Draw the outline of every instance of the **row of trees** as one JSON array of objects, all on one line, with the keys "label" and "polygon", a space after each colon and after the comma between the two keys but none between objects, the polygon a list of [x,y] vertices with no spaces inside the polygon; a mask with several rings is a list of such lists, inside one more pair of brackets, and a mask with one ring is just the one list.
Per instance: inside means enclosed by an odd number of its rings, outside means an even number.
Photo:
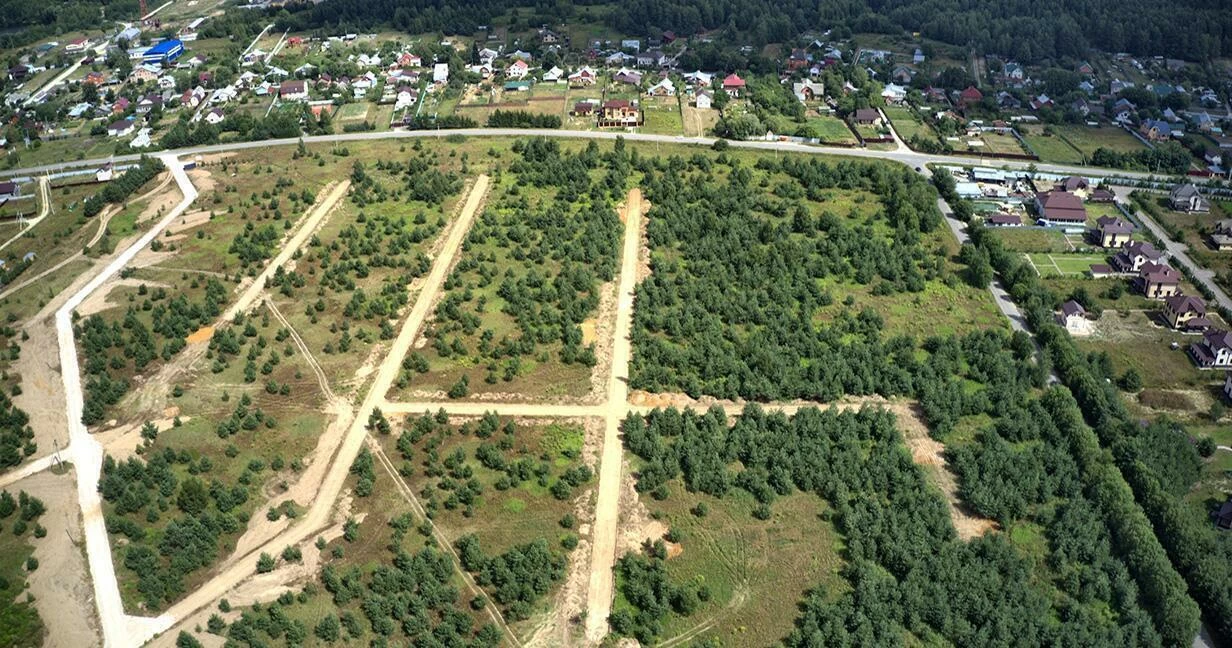
[{"label": "row of trees", "polygon": [[561,127],[562,121],[560,115],[542,114],[525,111],[508,111],[496,110],[487,120],[488,127],[552,129]]},{"label": "row of trees", "polygon": [[107,204],[122,202],[164,170],[165,166],[160,160],[143,156],[138,165],[130,169],[105,185],[103,189],[85,200],[82,213],[87,217],[96,216]]}]

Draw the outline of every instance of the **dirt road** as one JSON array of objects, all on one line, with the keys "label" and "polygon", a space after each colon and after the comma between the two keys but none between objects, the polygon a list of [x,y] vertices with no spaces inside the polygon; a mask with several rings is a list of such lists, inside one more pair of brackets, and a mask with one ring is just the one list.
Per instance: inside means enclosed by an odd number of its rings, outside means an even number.
[{"label": "dirt road", "polygon": [[640,241],[642,202],[641,189],[635,188],[628,192],[625,208],[625,234],[623,242],[611,371],[608,386],[605,428],[601,453],[590,571],[587,599],[586,636],[588,641],[598,643],[607,634],[613,596],[615,556],[622,463],[622,446],[619,436],[619,424],[627,413],[629,364],[631,356],[630,336],[633,312],[633,301]]},{"label": "dirt road", "polygon": [[323,193],[323,198],[312,208],[301,226],[292,237],[283,244],[278,254],[267,264],[265,268],[247,287],[222,317],[222,321],[230,321],[239,313],[248,311],[261,295],[268,280],[275,272],[277,268],[282,266],[306,243],[308,239],[317,229],[323,219],[345,195],[350,185],[350,180],[345,180]]},{"label": "dirt road", "polygon": [[56,312],[55,321],[66,403],[66,417],[71,440],[68,456],[78,471],[77,494],[83,521],[86,549],[105,646],[140,645],[144,640],[169,624],[169,619],[132,617],[125,614],[116,577],[109,539],[104,523],[98,485],[103,459],[103,447],[88,432],[81,420],[83,405],[81,378],[72,325],[72,313],[88,296],[119,271],[195,201],[196,192],[177,158],[165,154],[162,159],[171,170],[185,198],[157,224],[110,262]]},{"label": "dirt road", "polygon": [[[457,259],[458,252],[486,195],[489,184],[489,176],[481,175],[474,184],[458,219],[454,222],[417,299],[381,366],[337,453],[333,458],[312,506],[299,522],[274,539],[250,552],[248,558],[238,560],[202,586],[169,609],[163,617],[167,622],[158,631],[170,629],[175,620],[186,618],[197,610],[211,604],[233,587],[255,572],[256,555],[262,551],[276,555],[284,546],[302,543],[328,524],[336,501],[341,493],[352,462],[359,452],[367,435],[367,415],[376,407],[384,403],[384,397],[396,378],[403,358],[422,329],[435,304],[444,282]],[[138,645],[153,635],[135,636]]]}]

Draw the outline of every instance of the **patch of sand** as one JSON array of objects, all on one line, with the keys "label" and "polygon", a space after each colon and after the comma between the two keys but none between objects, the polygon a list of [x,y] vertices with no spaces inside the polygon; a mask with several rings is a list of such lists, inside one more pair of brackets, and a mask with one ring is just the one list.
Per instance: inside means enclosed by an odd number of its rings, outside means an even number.
[{"label": "patch of sand", "polygon": [[579,325],[582,333],[582,346],[586,346],[597,341],[596,332],[596,318],[592,317],[584,321]]},{"label": "patch of sand", "polygon": [[198,167],[187,172],[192,183],[197,189],[199,194],[203,195],[212,191],[216,188],[216,182],[212,177],[211,171]]},{"label": "patch of sand", "polygon": [[209,222],[211,216],[211,212],[207,210],[200,210],[185,214],[167,227],[164,234],[164,240],[173,237],[193,228]]},{"label": "patch of sand", "polygon": [[42,567],[28,575],[29,592],[35,599],[35,605],[46,627],[47,635],[43,645],[50,646],[92,647],[102,645],[95,612],[92,585],[87,577],[81,521],[76,499],[75,474],[71,471],[60,476],[47,471],[25,478],[9,490],[15,493],[24,490],[41,499],[47,505],[47,511],[38,522],[47,529],[47,535],[40,539],[33,539],[34,555]]},{"label": "patch of sand", "polygon": [[215,330],[213,326],[206,325],[186,337],[186,343],[191,345],[202,342],[206,342],[210,340]]}]

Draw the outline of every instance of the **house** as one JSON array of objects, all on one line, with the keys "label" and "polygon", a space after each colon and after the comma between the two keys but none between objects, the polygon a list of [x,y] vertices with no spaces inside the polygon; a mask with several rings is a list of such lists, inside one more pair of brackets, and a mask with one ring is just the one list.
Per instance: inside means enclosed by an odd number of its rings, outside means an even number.
[{"label": "house", "polygon": [[433,69],[433,83],[440,84],[444,84],[448,82],[449,76],[449,68],[447,63],[435,63]]},{"label": "house", "polygon": [[152,139],[151,137],[152,131],[149,127],[138,130],[137,134],[129,143],[130,148],[148,148],[152,143]]},{"label": "house", "polygon": [[581,117],[588,116],[594,113],[596,107],[596,103],[589,101],[576,102],[571,112],[572,115]]},{"label": "house", "polygon": [[1169,200],[1172,210],[1193,213],[1205,213],[1210,211],[1210,203],[1208,199],[1200,194],[1199,189],[1193,184],[1190,183],[1176,186],[1170,193]]},{"label": "house", "polygon": [[546,83],[558,83],[564,80],[565,73],[564,70],[554,65],[552,68],[543,74],[542,81]]},{"label": "house", "polygon": [[131,119],[126,119],[114,122],[108,126],[108,135],[112,137],[123,137],[132,133],[135,128],[135,121]]},{"label": "house", "polygon": [[1195,124],[1199,131],[1204,132],[1211,132],[1215,126],[1215,122],[1208,113],[1204,111],[1197,116],[1194,120]]},{"label": "house", "polygon": [[1055,190],[1035,195],[1035,207],[1040,223],[1049,227],[1062,227],[1068,229],[1082,228],[1087,219],[1086,211],[1081,201],[1076,195],[1062,190]]},{"label": "house", "polygon": [[397,61],[399,65],[404,68],[408,67],[417,68],[422,66],[422,60],[420,56],[410,53],[404,53],[399,56]]},{"label": "house", "polygon": [[156,66],[141,65],[133,68],[129,75],[129,80],[136,83],[144,83],[157,80],[160,74],[161,70]]},{"label": "house", "polygon": [[1189,352],[1196,365],[1202,369],[1227,369],[1232,368],[1232,334],[1225,330],[1209,329],[1203,333],[1203,339],[1190,345]]},{"label": "house", "polygon": [[503,84],[503,90],[507,92],[528,92],[531,88],[531,82],[527,81],[508,81]]},{"label": "house", "polygon": [[668,59],[660,49],[649,49],[636,55],[636,63],[639,67],[648,68],[657,68],[663,66]]},{"label": "house", "polygon": [[1119,217],[1111,216],[1102,216],[1096,220],[1096,226],[1089,231],[1089,237],[1093,243],[1106,248],[1119,248],[1129,243],[1131,239],[1131,235],[1135,228],[1131,223]]},{"label": "house", "polygon": [[812,60],[811,56],[804,48],[794,48],[786,61],[786,67],[788,71],[794,71],[809,67]]},{"label": "house", "polygon": [[1210,322],[1206,317],[1205,304],[1201,298],[1194,296],[1177,294],[1164,299],[1163,316],[1174,329],[1195,331],[1204,330],[1210,326]]},{"label": "house", "polygon": [[1059,181],[1056,186],[1062,190],[1080,196],[1084,195],[1089,190],[1089,183],[1087,179],[1079,176],[1068,176]]},{"label": "house", "polygon": [[302,80],[289,80],[281,83],[279,87],[279,98],[285,101],[306,101],[308,97],[307,83]]},{"label": "house", "polygon": [[183,61],[178,62],[176,65],[177,68],[195,68],[199,67],[207,62],[207,58],[201,54],[197,54]]},{"label": "house", "polygon": [[164,40],[154,45],[144,52],[142,56],[142,61],[146,63],[153,63],[166,64],[171,62],[183,54],[184,50],[184,46],[181,40],[172,38]]},{"label": "house", "polygon": [[1015,62],[1007,62],[1003,67],[1003,74],[1005,78],[1011,81],[1020,82],[1024,80],[1026,75],[1024,68],[1019,64]]},{"label": "house", "polygon": [[1001,91],[996,96],[996,102],[999,107],[1005,109],[1016,110],[1022,108],[1022,102],[1014,95],[1005,91]]},{"label": "house", "polygon": [[91,103],[81,102],[74,105],[68,112],[69,117],[74,119],[83,118],[86,114],[90,112],[93,107]]},{"label": "house", "polygon": [[[1218,510],[1212,511],[1211,516],[1217,528],[1225,530],[1232,529],[1232,497],[1229,497],[1221,506]],[[1232,387],[1227,387],[1232,384],[1232,374],[1229,374],[1225,387],[1225,392],[1232,393]],[[1228,397],[1232,400],[1232,394]]]},{"label": "house", "polygon": [[529,63],[533,60],[533,56],[528,52],[520,50],[515,50],[515,51],[508,55],[509,58],[517,60],[518,59],[525,61]]},{"label": "house", "polygon": [[1022,227],[1023,225],[1021,218],[1015,214],[997,213],[984,219],[984,225],[988,227]]},{"label": "house", "polygon": [[897,83],[905,84],[909,84],[915,76],[915,72],[910,68],[906,66],[900,65],[893,69],[890,75],[891,80]]},{"label": "house", "polygon": [[1115,193],[1105,188],[1099,187],[1091,191],[1087,199],[1088,202],[1097,203],[1114,203],[1116,200]]},{"label": "house", "polygon": [[723,79],[722,84],[722,89],[732,97],[739,97],[741,93],[745,88],[746,82],[733,72]]},{"label": "house", "polygon": [[1053,100],[1045,94],[1041,94],[1034,98],[1030,103],[1031,108],[1036,111],[1047,108],[1052,108],[1054,104]]},{"label": "house", "polygon": [[1084,76],[1090,76],[1094,74],[1094,68],[1089,62],[1083,61],[1076,67],[1076,72]]},{"label": "house", "polygon": [[168,74],[160,77],[157,80],[157,84],[160,89],[167,90],[174,90],[176,86],[176,82],[175,78]]},{"label": "house", "polygon": [[626,68],[622,68],[612,77],[614,82],[632,85],[640,85],[642,77],[640,72],[633,71]]},{"label": "house", "polygon": [[216,125],[223,122],[225,118],[224,114],[221,108],[214,108],[205,114],[204,120],[211,125]]},{"label": "house", "polygon": [[125,97],[118,97],[112,106],[112,114],[120,114],[126,112],[130,105],[130,100]]},{"label": "house", "polygon": [[204,88],[198,86],[192,89],[187,90],[181,95],[180,100],[181,105],[192,108],[198,107],[205,99],[207,94]]},{"label": "house", "polygon": [[1072,335],[1081,336],[1089,335],[1091,331],[1091,324],[1087,317],[1087,313],[1083,306],[1074,300],[1069,300],[1062,304],[1060,311],[1056,315],[1056,322]]},{"label": "house", "polygon": [[923,63],[926,59],[925,55],[920,48],[915,48],[913,55],[913,64],[919,65]]},{"label": "house", "polygon": [[642,124],[641,112],[635,104],[627,100],[608,100],[602,104],[597,126],[602,127],[625,127],[638,126]]},{"label": "house", "polygon": [[695,100],[695,106],[699,109],[711,109],[713,101],[713,98],[710,92],[705,90],[701,90],[696,93]]},{"label": "house", "polygon": [[66,44],[64,47],[65,52],[74,53],[81,52],[87,49],[93,44],[91,39],[86,37],[75,39]]},{"label": "house", "polygon": [[1118,78],[1111,81],[1109,87],[1109,93],[1115,95],[1120,93],[1127,89],[1135,87],[1135,84],[1131,81],[1124,81]]},{"label": "house", "polygon": [[572,88],[587,87],[595,84],[597,80],[597,75],[595,71],[589,67],[585,66],[573,73],[568,75],[567,79],[568,85]]},{"label": "house", "polygon": [[1112,113],[1115,121],[1122,122],[1127,122],[1136,114],[1137,108],[1135,104],[1127,99],[1122,98],[1113,104]]},{"label": "house", "polygon": [[413,106],[417,98],[417,92],[415,88],[408,86],[400,86],[397,91],[395,102],[395,111],[402,110]]},{"label": "house", "polygon": [[651,96],[658,97],[668,97],[675,96],[676,92],[676,88],[670,78],[665,77],[658,82],[647,89],[646,93]]},{"label": "house", "polygon": [[1143,121],[1139,128],[1139,133],[1148,140],[1153,141],[1164,141],[1172,138],[1172,128],[1167,122],[1160,120],[1148,119]]},{"label": "house", "polygon": [[877,110],[872,108],[862,108],[856,110],[853,116],[853,120],[856,124],[865,125],[880,126],[882,123],[881,113]]},{"label": "house", "polygon": [[893,83],[889,83],[883,89],[881,95],[887,104],[901,104],[906,101],[907,93],[907,88],[903,86]]},{"label": "house", "polygon": [[1155,249],[1151,242],[1132,242],[1125,245],[1123,249],[1113,257],[1113,264],[1122,273],[1136,273],[1148,263],[1158,263],[1162,258],[1162,253]]},{"label": "house", "polygon": [[15,182],[5,181],[0,183],[0,200],[7,200],[12,198],[16,198],[20,196],[20,186]]},{"label": "house", "polygon": [[641,45],[640,40],[636,39],[625,39],[620,42],[620,49],[637,52],[640,51]]},{"label": "house", "polygon": [[1148,263],[1143,266],[1139,273],[1139,284],[1144,295],[1151,299],[1161,299],[1175,295],[1180,294],[1179,286],[1181,278],[1179,273],[1169,266],[1162,264]]},{"label": "house", "polygon": [[103,73],[95,71],[90,71],[82,82],[97,86],[101,85],[105,82],[105,77]]},{"label": "house", "polygon": [[699,71],[683,74],[684,81],[695,88],[707,88],[711,86],[713,79],[713,75]]},{"label": "house", "polygon": [[489,79],[492,75],[493,69],[490,63],[482,63],[477,65],[470,65],[466,67],[468,71],[479,76],[483,79]]},{"label": "house", "polygon": [[109,181],[113,178],[114,172],[113,166],[111,162],[107,162],[103,166],[96,170],[96,181],[101,183]]},{"label": "house", "polygon": [[1210,235],[1211,241],[1215,249],[1219,251],[1227,251],[1232,250],[1232,219],[1223,219],[1216,222]]},{"label": "house", "polygon": [[958,102],[960,107],[965,109],[971,106],[979,104],[983,99],[983,93],[973,86],[969,86],[959,93],[959,98]]},{"label": "house", "polygon": [[523,60],[519,59],[510,64],[505,71],[505,76],[510,79],[519,80],[523,79],[529,73],[529,65]]},{"label": "house", "polygon": [[139,114],[146,114],[156,109],[162,108],[163,104],[163,99],[161,95],[151,93],[141,98],[137,103],[134,111]]},{"label": "house", "polygon": [[486,47],[479,50],[477,54],[478,58],[481,63],[491,63],[501,54],[497,51]]},{"label": "house", "polygon": [[795,96],[802,104],[811,101],[820,101],[824,96],[824,84],[820,82],[807,81],[793,83],[792,89]]}]

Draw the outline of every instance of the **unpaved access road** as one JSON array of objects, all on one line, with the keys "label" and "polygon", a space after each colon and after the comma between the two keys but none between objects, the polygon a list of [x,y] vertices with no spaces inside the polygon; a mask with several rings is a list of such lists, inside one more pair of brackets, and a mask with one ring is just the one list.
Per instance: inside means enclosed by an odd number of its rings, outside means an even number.
[{"label": "unpaved access road", "polygon": [[[477,178],[459,216],[453,224],[412,309],[377,372],[375,379],[331,463],[312,506],[299,522],[268,542],[250,552],[247,558],[237,560],[209,581],[173,606],[161,618],[167,622],[156,629],[160,632],[171,629],[175,622],[212,603],[223,596],[233,587],[255,573],[256,555],[262,551],[275,555],[288,545],[298,544],[308,539],[329,523],[331,514],[342,490],[351,465],[364,443],[367,433],[367,416],[376,407],[384,403],[384,398],[397,376],[403,358],[419,335],[456,260],[461,246],[487,193],[489,177],[483,174]],[[151,631],[125,645],[139,645],[153,636]]]},{"label": "unpaved access road", "polygon": [[310,211],[302,226],[282,247],[279,253],[267,264],[265,268],[247,287],[241,295],[223,315],[222,321],[232,321],[237,313],[245,312],[251,308],[263,291],[268,280],[278,268],[287,263],[296,251],[300,249],[317,229],[323,219],[345,195],[350,185],[350,180],[345,180],[326,191],[322,198]]},{"label": "unpaved access road", "polygon": [[83,520],[86,550],[105,647],[139,645],[155,631],[166,624],[166,620],[129,616],[125,614],[117,580],[110,544],[104,522],[98,486],[104,453],[101,445],[91,437],[82,421],[83,392],[72,324],[72,313],[87,297],[127,264],[194,201],[197,193],[178,159],[171,155],[161,157],[174,176],[184,199],[158,223],[100,271],[56,312],[55,321],[66,401],[66,416],[71,440],[68,454],[77,471],[77,496]]},{"label": "unpaved access road", "polygon": [[602,443],[589,581],[587,596],[586,635],[588,640],[597,643],[607,634],[613,596],[615,556],[623,453],[619,432],[620,423],[627,413],[629,367],[631,352],[630,338],[642,216],[642,196],[639,187],[628,192],[625,207],[625,234],[623,242],[611,367],[605,416],[605,429]]}]

